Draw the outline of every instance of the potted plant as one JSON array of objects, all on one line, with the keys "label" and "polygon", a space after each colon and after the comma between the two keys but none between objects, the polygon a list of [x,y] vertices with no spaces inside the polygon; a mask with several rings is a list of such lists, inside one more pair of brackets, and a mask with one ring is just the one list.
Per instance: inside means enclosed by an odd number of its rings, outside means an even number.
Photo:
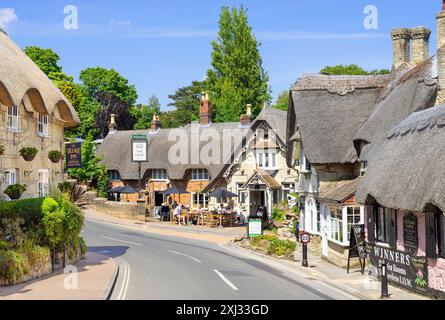
[{"label": "potted plant", "polygon": [[36,148],[32,147],[24,147],[26,148],[22,148],[19,152],[20,154],[24,159],[26,161],[30,161],[34,160],[35,156],[37,155],[38,151]]},{"label": "potted plant", "polygon": [[51,162],[55,163],[59,163],[63,156],[61,152],[56,150],[55,150],[48,152],[48,157],[51,161]]},{"label": "potted plant", "polygon": [[26,190],[27,189],[25,185],[18,184],[14,184],[7,187],[4,193],[8,195],[11,200],[18,200]]},{"label": "potted plant", "polygon": [[5,150],[5,146],[2,144],[0,144],[0,156],[3,155],[4,155]]}]

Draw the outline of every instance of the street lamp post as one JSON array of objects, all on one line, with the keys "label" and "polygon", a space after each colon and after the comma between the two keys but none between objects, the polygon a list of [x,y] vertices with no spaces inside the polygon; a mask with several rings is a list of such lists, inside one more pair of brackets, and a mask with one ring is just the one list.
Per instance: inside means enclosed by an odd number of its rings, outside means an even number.
[{"label": "street lamp post", "polygon": [[389,298],[390,296],[388,292],[388,287],[387,268],[387,262],[384,258],[383,260],[380,260],[381,274],[381,298]]}]

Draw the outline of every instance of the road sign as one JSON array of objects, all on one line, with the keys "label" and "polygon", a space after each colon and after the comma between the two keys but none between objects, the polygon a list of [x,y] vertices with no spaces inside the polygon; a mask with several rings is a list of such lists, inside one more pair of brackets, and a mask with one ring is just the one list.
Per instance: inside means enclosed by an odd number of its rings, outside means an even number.
[{"label": "road sign", "polygon": [[307,244],[310,243],[310,238],[311,240],[310,234],[305,232],[305,233],[302,234],[300,238],[300,239],[303,244]]}]

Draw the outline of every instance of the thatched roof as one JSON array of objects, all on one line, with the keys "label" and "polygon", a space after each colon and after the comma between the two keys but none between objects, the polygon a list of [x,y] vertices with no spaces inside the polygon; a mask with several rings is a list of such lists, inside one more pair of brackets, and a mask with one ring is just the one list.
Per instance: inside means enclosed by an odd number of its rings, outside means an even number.
[{"label": "thatched roof", "polygon": [[[355,135],[368,118],[373,110],[382,90],[389,80],[389,76],[338,76],[312,75],[301,78],[293,89],[290,103],[288,121],[288,141],[294,136],[298,125],[306,156],[311,163],[316,164],[341,163],[351,163],[356,162],[358,158],[352,142]],[[293,154],[291,149],[288,154]]]},{"label": "thatched roof", "polygon": [[6,106],[17,105],[22,105],[30,112],[34,111],[44,113],[51,114],[57,109],[56,115],[60,115],[60,119],[63,120],[66,127],[74,126],[80,123],[77,113],[69,102],[53,83],[27,55],[4,33],[0,31],[0,103]]},{"label": "thatched roof", "polygon": [[433,105],[437,89],[437,83],[436,79],[432,79],[432,64],[431,59],[424,63],[413,68],[397,74],[391,81],[380,98],[378,103],[369,118],[355,136],[354,141],[358,152],[360,149],[360,143],[367,144],[359,156],[363,160],[369,160],[370,156],[375,152],[374,149],[379,147],[385,138],[390,129],[409,115],[414,112],[423,110]]},{"label": "thatched roof", "polygon": [[351,180],[338,181],[329,188],[320,192],[318,199],[328,201],[340,203],[347,200],[355,194],[357,187],[361,180],[361,177]]},{"label": "thatched roof", "polygon": [[445,163],[444,159],[445,151],[445,106],[432,108],[412,114],[392,129],[379,147],[375,149],[375,153],[368,165],[367,171],[362,183],[358,187],[356,196],[359,203],[365,203],[369,199],[373,198],[381,205],[390,208],[422,212],[427,205],[432,204],[445,211]]},{"label": "thatched roof", "polygon": [[[200,161],[203,159],[196,154],[196,150],[201,151],[203,146],[207,145],[210,142],[204,141],[199,142],[199,137],[195,131],[192,132],[192,125],[188,125],[182,128],[172,129],[161,129],[155,133],[149,130],[121,131],[108,135],[99,147],[97,151],[100,156],[103,157],[102,162],[107,164],[109,170],[118,170],[123,180],[138,180],[138,164],[132,162],[131,143],[132,135],[143,134],[147,135],[149,141],[148,150],[148,154],[149,162],[142,164],[142,174],[147,173],[147,170],[154,169],[166,169],[170,180],[182,180],[187,170],[191,169],[204,168],[208,170],[211,178],[212,179],[219,175],[229,162],[227,159],[222,160],[224,145],[224,132],[230,132],[236,129],[239,129],[240,134],[247,134],[248,128],[240,128],[240,123],[224,123],[212,124],[208,126],[199,126],[199,132],[202,141],[205,135],[214,132],[218,134],[208,140],[213,141],[218,148],[221,156],[219,163],[204,164]],[[180,145],[187,146],[188,156],[185,162],[180,164],[172,163],[168,153],[181,139],[174,140],[178,136],[183,136],[187,139]],[[193,155],[199,161],[191,161]],[[194,128],[198,128],[198,124],[193,124]]]},{"label": "thatched roof", "polygon": [[255,124],[262,121],[267,122],[269,126],[273,129],[280,139],[285,145],[286,141],[286,132],[287,112],[269,106],[265,106],[257,117],[251,127],[255,127]]}]

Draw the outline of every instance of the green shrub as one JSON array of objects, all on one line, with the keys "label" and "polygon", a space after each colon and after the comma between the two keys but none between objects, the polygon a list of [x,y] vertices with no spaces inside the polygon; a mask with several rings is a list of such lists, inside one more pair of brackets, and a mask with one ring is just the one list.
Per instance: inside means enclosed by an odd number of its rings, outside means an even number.
[{"label": "green shrub", "polygon": [[71,193],[72,189],[73,189],[73,185],[70,183],[66,181],[58,184],[58,189],[63,193]]},{"label": "green shrub", "polygon": [[274,207],[272,213],[272,220],[277,221],[285,221],[286,219],[286,214],[285,210],[277,207]]},{"label": "green shrub", "polygon": [[63,241],[63,228],[64,214],[62,210],[58,210],[53,212],[46,212],[42,220],[44,231],[46,238],[47,244],[52,248],[54,248],[61,245]]},{"label": "green shrub", "polygon": [[7,284],[11,285],[16,283],[17,281],[21,279],[23,275],[27,274],[30,271],[27,267],[26,262],[22,254],[18,252],[11,250],[0,251],[0,279],[6,280]]},{"label": "green shrub", "polygon": [[23,147],[19,152],[22,157],[35,157],[37,155],[38,151],[39,150],[34,147]]},{"label": "green shrub", "polygon": [[274,254],[278,256],[283,256],[287,254],[290,254],[294,252],[296,248],[296,243],[293,242],[289,240],[284,240],[276,239],[271,241],[269,246],[268,249],[268,253],[270,254]]},{"label": "green shrub", "polygon": [[50,252],[48,248],[43,247],[36,245],[32,239],[26,239],[22,245],[21,250],[27,258],[28,264],[30,269],[34,268],[38,269],[44,266],[47,261],[48,261],[50,256]]},{"label": "green shrub", "polygon": [[260,235],[262,236],[258,236],[252,239],[251,240],[250,242],[252,246],[257,246],[260,242],[264,240],[271,241],[278,239],[276,235]]},{"label": "green shrub", "polygon": [[0,222],[4,219],[13,218],[22,218],[24,222],[22,227],[24,232],[33,231],[37,232],[41,231],[41,219],[43,218],[43,214],[41,210],[41,206],[44,198],[36,198],[34,199],[27,199],[11,202],[4,202],[0,203]]},{"label": "green shrub", "polygon": [[0,241],[0,251],[4,251],[9,249],[10,248],[10,244],[8,242],[4,241]]},{"label": "green shrub", "polygon": [[55,199],[48,197],[44,199],[42,204],[41,209],[44,215],[55,212],[56,211],[59,209],[59,205],[57,201]]},{"label": "green shrub", "polygon": [[17,247],[21,245],[26,238],[25,232],[24,234],[23,229],[24,220],[21,218],[8,218],[0,220],[0,240],[6,241],[12,247]]}]

